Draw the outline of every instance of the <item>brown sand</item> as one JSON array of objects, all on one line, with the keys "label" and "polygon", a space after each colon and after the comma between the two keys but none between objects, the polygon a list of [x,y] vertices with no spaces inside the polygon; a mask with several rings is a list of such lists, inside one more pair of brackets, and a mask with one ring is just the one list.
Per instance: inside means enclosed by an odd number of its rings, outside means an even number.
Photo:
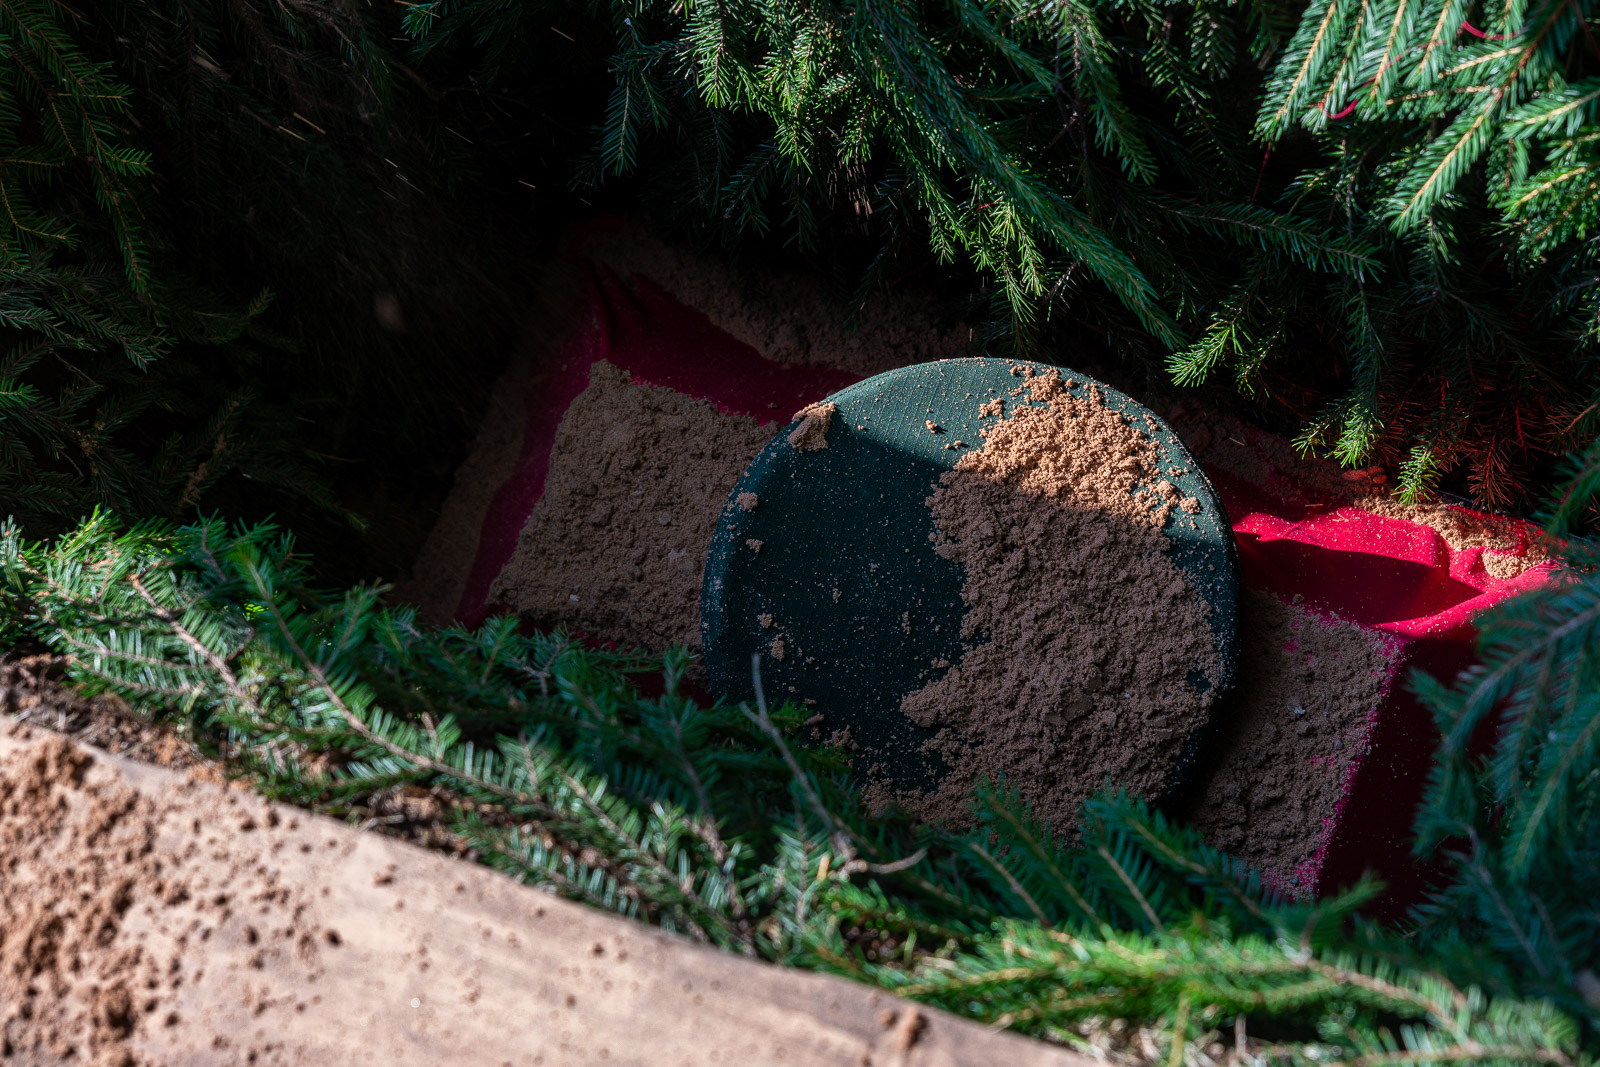
[{"label": "brown sand", "polygon": [[1211,770],[1184,814],[1210,842],[1266,873],[1270,884],[1300,896],[1309,895],[1311,863],[1332,832],[1339,800],[1354,763],[1367,751],[1373,718],[1393,678],[1396,643],[1388,635],[1306,610],[1259,591],[1245,591],[1240,604],[1241,663],[1236,686],[1217,711],[1218,730],[1201,765]]},{"label": "brown sand", "polygon": [[0,722],[0,1061],[22,1065],[90,1064],[106,1067],[183,1064],[323,1067],[350,1063],[520,1065],[762,1063],[902,1066],[987,1062],[1083,1067],[1089,1061],[1065,1051],[1000,1033],[847,981],[759,964],[517,885],[495,872],[167,771],[90,752],[57,735]]},{"label": "brown sand", "polygon": [[517,549],[491,588],[491,600],[508,604],[540,627],[563,627],[657,652],[674,645],[700,646],[699,603],[704,566],[715,522],[731,488],[774,432],[751,418],[723,415],[708,403],[667,389],[633,384],[628,374],[606,361],[594,363],[588,388],[570,405],[557,431],[544,493],[521,533]]},{"label": "brown sand", "polygon": [[775,361],[827,365],[866,376],[917,363],[974,355],[972,328],[964,323],[941,324],[931,295],[913,284],[875,296],[861,312],[855,330],[845,328],[846,307],[830,297],[814,275],[767,272],[739,273],[721,258],[667,245],[651,234],[647,222],[634,222],[621,232],[593,234],[584,241],[583,250],[624,276],[636,272],[656,280],[684,303],[701,311],[717,326]]},{"label": "brown sand", "polygon": [[1108,779],[1144,796],[1163,788],[1185,741],[1206,719],[1213,694],[1197,695],[1188,678],[1197,669],[1216,685],[1221,670],[1205,603],[1170,558],[1163,523],[1182,500],[1158,475],[1156,447],[1130,420],[1104,406],[1097,388],[1081,399],[1068,393],[1053,370],[1025,382],[1031,399],[1048,407],[1017,406],[1002,420],[986,428],[982,447],[964,454],[930,499],[938,553],[964,566],[964,655],[944,676],[906,697],[901,708],[915,723],[940,729],[930,745],[952,768],[934,795],[904,795],[905,804],[924,818],[958,822],[976,779],[1003,774],[1053,827],[1072,826],[1078,807]]},{"label": "brown sand", "polygon": [[190,900],[187,888],[169,884],[150,857],[155,830],[151,805],[125,786],[83,786],[90,758],[64,738],[48,737],[39,745],[0,761],[0,853],[7,871],[0,903],[0,1056],[37,1063],[76,1060],[118,1066],[132,1061],[124,1045],[137,1026],[180,986],[185,976],[168,972],[131,939],[113,950],[136,897],[146,897],[199,911],[209,903]]},{"label": "brown sand", "polygon": [[828,448],[826,435],[831,428],[833,418],[837,412],[837,405],[831,402],[823,402],[810,405],[796,413],[791,420],[799,422],[787,437],[788,443],[798,451],[818,451]]}]

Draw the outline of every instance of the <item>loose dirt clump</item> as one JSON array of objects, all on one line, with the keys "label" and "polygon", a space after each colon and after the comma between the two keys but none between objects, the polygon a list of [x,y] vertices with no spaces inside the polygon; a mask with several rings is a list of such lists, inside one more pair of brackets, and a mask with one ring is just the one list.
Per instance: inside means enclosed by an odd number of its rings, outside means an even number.
[{"label": "loose dirt clump", "polygon": [[798,451],[816,451],[826,449],[828,445],[826,437],[838,406],[830,402],[811,404],[795,414],[792,421],[798,420],[798,424],[787,436],[788,443]]},{"label": "loose dirt clump", "polygon": [[1271,885],[1297,896],[1309,896],[1318,857],[1335,825],[1338,806],[1358,759],[1368,750],[1373,719],[1392,682],[1398,649],[1390,636],[1290,604],[1262,591],[1245,591],[1240,608],[1241,661],[1237,684],[1216,714],[1218,732],[1201,764],[1210,770],[1185,814],[1213,846],[1226,850],[1264,872]]},{"label": "loose dirt clump", "polygon": [[[941,677],[904,698],[901,710],[916,723],[939,730],[928,746],[952,768],[934,794],[901,793],[901,802],[926,819],[960,824],[976,781],[1001,775],[1059,832],[1071,826],[1081,803],[1109,779],[1141,795],[1154,795],[1165,785],[1185,740],[1206,718],[1222,670],[1208,620],[1209,607],[1170,558],[1163,524],[1180,502],[1175,493],[1160,493],[1156,445],[1127,418],[1105,406],[1097,387],[1075,396],[1055,371],[1027,378],[1025,388],[1035,406],[1016,404],[1006,418],[985,428],[983,446],[963,456],[927,501],[934,518],[936,552],[964,566],[963,656]],[[1189,681],[1197,669],[1213,687],[1202,696]]]},{"label": "loose dirt clump", "polygon": [[716,519],[729,492],[746,467],[769,441],[773,430],[751,418],[723,414],[706,402],[663,388],[634,384],[629,374],[604,360],[592,366],[589,386],[568,408],[557,431],[544,492],[522,531],[516,551],[491,588],[491,600],[507,604],[542,628],[561,626],[603,639],[659,652],[673,645],[700,646],[699,599],[705,562]]}]

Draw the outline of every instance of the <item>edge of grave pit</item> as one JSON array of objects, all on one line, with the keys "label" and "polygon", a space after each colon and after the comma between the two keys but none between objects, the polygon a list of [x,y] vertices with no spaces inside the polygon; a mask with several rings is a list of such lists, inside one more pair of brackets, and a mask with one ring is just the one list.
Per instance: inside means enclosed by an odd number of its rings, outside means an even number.
[{"label": "edge of grave pit", "polygon": [[[754,701],[750,655],[760,652],[764,692],[774,703],[791,696],[827,714],[829,728],[849,726],[854,741],[883,761],[900,781],[932,784],[920,747],[933,733],[908,721],[899,710],[903,697],[927,682],[929,661],[955,663],[961,659],[962,567],[938,556],[932,548],[933,520],[924,500],[963,453],[982,446],[979,430],[1005,416],[977,414],[987,389],[1014,405],[1008,389],[1022,383],[1015,369],[1060,373],[1074,395],[1098,388],[1105,406],[1143,424],[1170,482],[1204,504],[1192,532],[1167,524],[1173,559],[1211,608],[1211,627],[1222,666],[1219,699],[1231,689],[1239,664],[1237,550],[1233,529],[1217,489],[1170,425],[1139,401],[1091,376],[1062,364],[982,356],[925,362],[873,375],[816,402],[778,431],[729,493],[713,534],[701,591],[701,624],[705,665],[714,695],[731,703]],[[1206,721],[1188,736],[1161,795],[1171,796],[1192,780],[1207,738],[1216,727],[1217,700]],[[823,450],[801,451],[791,440],[807,411],[829,402],[837,407]],[[778,486],[787,509],[780,514],[764,504],[740,508],[741,493],[761,494]],[[767,652],[774,636],[805,655],[774,656]],[[815,573],[818,557],[832,569],[826,582]],[[858,534],[869,526],[883,531],[869,539]],[[809,669],[812,658],[830,670]]]},{"label": "edge of grave pit", "polygon": [[[1092,1067],[1090,1058],[916,1004],[921,1022],[910,1045],[882,1015],[914,1007],[886,992],[843,979],[750,960],[518,884],[500,873],[228,788],[68,741],[92,757],[77,789],[126,787],[158,803],[183,801],[183,817],[163,820],[152,847],[168,872],[205,864],[220,872],[243,863],[305,893],[298,928],[338,931],[338,947],[323,947],[313,970],[293,951],[265,952],[242,934],[255,903],[241,900],[217,922],[214,936],[177,943],[148,930],[139,945],[146,952],[171,953],[190,976],[203,967],[203,980],[185,982],[130,1038],[130,1050],[164,1064],[219,1062],[212,1035],[229,1034],[235,1051],[254,1042],[272,1046],[271,1062],[341,1063],[372,1054],[388,1064],[514,1063],[640,1065],[783,1063],[803,1067],[944,1067],[985,1062],[1018,1067]],[[0,720],[0,761],[28,756],[59,734]],[[340,990],[359,989],[358,1010],[337,1006]],[[123,927],[135,922],[143,901],[136,888]],[[161,1025],[172,1011],[185,1025]]]}]

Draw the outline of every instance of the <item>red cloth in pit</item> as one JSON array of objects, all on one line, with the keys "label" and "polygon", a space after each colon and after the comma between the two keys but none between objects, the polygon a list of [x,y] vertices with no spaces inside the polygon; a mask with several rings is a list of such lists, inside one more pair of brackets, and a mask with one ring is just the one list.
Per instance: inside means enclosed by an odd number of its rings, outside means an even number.
[{"label": "red cloth in pit", "polygon": [[543,490],[557,428],[568,407],[588,385],[591,365],[601,358],[631,373],[636,383],[668,388],[709,401],[720,411],[773,423],[774,432],[801,408],[860,380],[859,376],[830,368],[773,362],[713,325],[704,314],[685,306],[650,279],[636,274],[625,286],[605,267],[585,265],[588,310],[546,366],[536,369],[529,391],[522,449],[514,473],[494,494],[481,530],[479,544],[455,617],[466,625],[477,626],[490,611],[489,588],[515,550],[518,538]]},{"label": "red cloth in pit", "polygon": [[[1413,861],[1409,831],[1439,737],[1431,716],[1411,692],[1405,680],[1414,667],[1447,681],[1474,661],[1474,616],[1503,598],[1542,584],[1549,568],[1532,567],[1513,578],[1495,578],[1484,567],[1485,548],[1454,549],[1430,526],[1373,514],[1334,502],[1315,503],[1314,492],[1277,471],[1272,493],[1222,472],[1208,471],[1230,518],[1239,548],[1241,585],[1289,598],[1299,595],[1306,606],[1393,636],[1398,649],[1388,693],[1375,714],[1369,752],[1352,768],[1343,789],[1330,839],[1303,875],[1321,893],[1353,883],[1365,870],[1378,874],[1388,887],[1377,913],[1395,916],[1423,896],[1429,872]],[[1284,496],[1314,502],[1285,504]],[[1525,537],[1515,554],[1527,551]]]},{"label": "red cloth in pit", "polygon": [[[1349,773],[1329,843],[1300,876],[1321,892],[1349,883],[1370,869],[1391,887],[1379,911],[1396,911],[1419,897],[1426,877],[1409,855],[1409,831],[1437,738],[1431,718],[1410,693],[1404,678],[1413,666],[1448,679],[1473,660],[1473,614],[1544,579],[1544,568],[1533,568],[1512,579],[1495,579],[1483,566],[1484,549],[1453,549],[1429,527],[1316,500],[1304,487],[1259,486],[1210,470],[1238,538],[1241,586],[1275,594],[1393,636],[1399,652],[1387,697],[1375,714],[1370,750]],[[705,399],[722,411],[783,425],[794,412],[860,379],[834,368],[771,362],[645,277],[636,275],[623,284],[605,267],[587,265],[587,312],[530,388],[523,443],[516,471],[496,492],[483,524],[478,550],[456,614],[458,621],[477,626],[494,607],[487,602],[490,585],[513,553],[518,537],[543,489],[557,427],[568,406],[587,386],[591,363],[602,358],[632,373],[635,381]],[[1284,496],[1312,503],[1285,504]]]}]

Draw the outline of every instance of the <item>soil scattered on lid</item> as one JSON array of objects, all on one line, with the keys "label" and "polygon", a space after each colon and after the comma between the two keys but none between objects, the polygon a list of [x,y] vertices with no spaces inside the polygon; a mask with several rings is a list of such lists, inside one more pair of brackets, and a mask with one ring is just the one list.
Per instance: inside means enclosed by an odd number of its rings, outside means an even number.
[{"label": "soil scattered on lid", "polygon": [[810,405],[796,413],[791,421],[798,420],[798,424],[787,436],[788,443],[799,451],[816,451],[828,448],[826,436],[831,427],[833,418],[837,411],[837,405],[830,401]]},{"label": "soil scattered on lid", "polygon": [[[556,435],[545,490],[520,535],[517,549],[491,588],[490,602],[505,603],[544,629],[562,626],[596,637],[658,652],[674,645],[700,647],[699,604],[703,572],[714,526],[733,485],[773,435],[771,425],[717,411],[710,403],[668,389],[635,384],[628,373],[603,360],[592,365],[589,386],[566,411]],[[748,511],[758,505],[754,494],[743,494],[737,504]]]},{"label": "soil scattered on lid", "polygon": [[[1036,375],[1026,368],[1023,391],[1036,406],[1015,404],[1008,416],[984,429],[982,447],[964,454],[927,501],[934,518],[936,552],[964,566],[963,656],[945,674],[903,699],[902,710],[912,721],[939,731],[927,746],[952,768],[934,793],[899,791],[898,800],[923,818],[958,825],[971,820],[965,810],[977,780],[1002,776],[1058,831],[1073,826],[1079,805],[1108,779],[1141,795],[1155,795],[1165,785],[1185,741],[1206,719],[1221,668],[1208,618],[1210,608],[1170,557],[1163,525],[1183,500],[1152,488],[1160,480],[1155,443],[1134,424],[1106,406],[1097,387],[1075,395],[1056,370]],[[1199,695],[1189,678],[1198,670],[1214,687]]]}]

